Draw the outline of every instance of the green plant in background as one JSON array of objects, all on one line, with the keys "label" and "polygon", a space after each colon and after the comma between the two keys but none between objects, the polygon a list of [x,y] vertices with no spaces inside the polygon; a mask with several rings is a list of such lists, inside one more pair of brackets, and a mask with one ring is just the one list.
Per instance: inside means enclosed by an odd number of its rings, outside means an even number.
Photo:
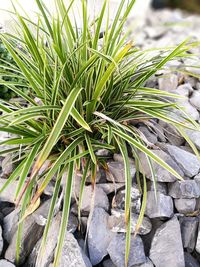
[{"label": "green plant in background", "polygon": [[[5,84],[2,82],[0,86],[0,98],[7,100],[8,100],[13,97],[17,96],[17,95],[13,90],[9,89],[8,84],[9,81],[13,83],[14,82],[15,82],[17,86],[18,81],[19,82],[21,86],[21,84],[23,80],[21,77],[21,80],[17,73],[16,74],[14,69],[13,68],[13,72],[12,77],[10,73],[7,77],[7,72],[4,73],[2,68],[0,79],[6,82],[6,84]],[[10,63],[13,67],[14,68],[16,68],[16,65],[13,59],[13,58],[6,48],[2,42],[1,40],[0,43],[0,64],[4,65],[5,68],[10,66]]]},{"label": "green plant in background", "polygon": [[[18,227],[17,250],[16,259],[20,261],[20,239],[24,219],[37,208],[40,203],[40,197],[51,179],[56,175],[56,182],[48,218],[43,237],[42,248],[45,247],[48,232],[52,219],[62,177],[66,180],[63,208],[62,219],[54,261],[54,266],[58,266],[68,219],[73,181],[76,171],[82,171],[82,181],[79,199],[79,219],[81,212],[81,204],[86,177],[90,175],[95,195],[95,179],[98,165],[106,166],[106,159],[96,155],[96,151],[103,148],[113,152],[120,151],[124,160],[126,183],[125,219],[127,226],[125,266],[127,266],[130,246],[131,180],[128,155],[134,158],[138,167],[139,163],[138,151],[145,152],[150,165],[153,160],[162,166],[178,178],[183,179],[170,166],[152,152],[152,146],[138,131],[134,123],[156,118],[167,122],[173,125],[184,135],[184,128],[198,128],[199,126],[182,112],[182,116],[175,115],[178,109],[180,115],[181,110],[176,104],[170,102],[170,98],[178,96],[151,88],[143,87],[146,81],[169,61],[177,57],[184,56],[188,48],[186,41],[175,48],[163,49],[161,54],[158,50],[152,51],[139,51],[128,39],[128,33],[123,34],[123,27],[129,13],[133,6],[135,1],[121,0],[116,14],[110,26],[107,10],[107,0],[105,0],[98,18],[91,23],[88,18],[88,8],[86,0],[82,0],[82,26],[80,30],[70,19],[74,1],[67,5],[63,0],[54,0],[58,10],[57,16],[53,18],[41,0],[36,0],[40,13],[37,23],[20,15],[15,8],[15,13],[20,26],[20,35],[1,34],[2,41],[14,60],[7,68],[1,65],[1,72],[6,72],[7,77],[13,77],[13,69],[26,83],[25,89],[31,88],[30,95],[24,94],[20,87],[25,85],[19,81],[17,85],[11,81],[0,82],[16,93],[27,102],[27,108],[19,104],[0,102],[0,107],[3,113],[0,119],[0,130],[12,133],[19,136],[3,142],[0,145],[10,145],[11,148],[0,151],[0,155],[12,153],[13,157],[19,164],[0,191],[1,193],[13,180],[20,180],[16,189],[16,203],[21,202],[21,219]],[[137,169],[138,184],[143,191],[143,203],[137,227],[138,230],[144,215],[146,200],[146,179],[144,175],[140,177]],[[47,158],[52,163],[42,173],[38,174]],[[101,34],[102,22],[105,17],[107,22],[103,34]],[[36,102],[35,98],[41,100]],[[16,41],[20,46],[16,46]]]}]

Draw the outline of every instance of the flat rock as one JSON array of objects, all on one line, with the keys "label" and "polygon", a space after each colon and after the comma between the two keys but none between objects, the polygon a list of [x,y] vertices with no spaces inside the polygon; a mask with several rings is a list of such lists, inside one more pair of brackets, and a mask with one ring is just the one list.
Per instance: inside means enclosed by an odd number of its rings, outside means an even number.
[{"label": "flat rock", "polygon": [[184,143],[185,139],[181,136],[174,126],[167,124],[164,129],[165,135],[169,143],[176,146],[180,146]]},{"label": "flat rock", "polygon": [[[32,214],[28,217],[26,219],[24,222],[21,240],[21,247],[19,263],[22,264],[29,255],[33,249],[37,242],[41,237],[43,232],[44,226],[44,221],[46,222],[47,217],[48,215],[48,211],[47,207],[49,204],[51,200],[50,199],[45,202]],[[15,232],[12,237],[10,241],[10,243],[5,253],[5,258],[10,261],[14,263],[16,259],[16,244],[17,232]]]},{"label": "flat rock", "polygon": [[150,131],[148,127],[144,126],[140,126],[138,129],[145,137],[150,143],[155,144],[156,144],[158,140],[157,138],[157,134],[155,132],[153,133],[154,132]]},{"label": "flat rock", "polygon": [[[18,186],[18,182],[16,181],[12,181],[12,183],[7,187],[6,188],[6,189],[2,191],[4,192],[1,192],[0,197],[0,203],[1,201],[3,202],[7,202],[14,203],[15,194],[17,186]],[[6,183],[7,179],[0,178],[0,187],[1,189],[4,185]]]},{"label": "flat rock", "polygon": [[[158,182],[173,182],[177,180],[177,178],[166,170],[158,164],[156,163],[152,160],[152,164],[154,169],[156,178]],[[174,161],[168,154],[161,150],[153,150],[152,152],[167,163],[170,166],[175,170],[182,176],[183,176],[183,173],[179,167]],[[149,166],[147,159],[144,153],[139,153],[140,163],[141,161],[140,168],[141,173],[143,170],[146,176],[146,177],[152,181],[153,181],[153,179],[150,167]]]},{"label": "flat rock", "polygon": [[189,100],[192,105],[198,110],[200,110],[200,92],[199,91],[195,91],[194,89],[192,96],[190,98],[190,100]]},{"label": "flat rock", "polygon": [[184,253],[185,263],[185,267],[200,267],[200,265],[198,261],[190,254],[187,252]]},{"label": "flat rock", "polygon": [[[115,181],[117,183],[124,183],[125,181],[125,172],[124,163],[119,161],[109,161],[111,162],[107,162],[107,164],[109,171],[106,176],[107,176],[107,180],[112,182]],[[132,161],[130,165],[130,169],[131,177],[133,178],[135,175],[136,171],[134,162]]]},{"label": "flat rock", "polygon": [[109,215],[104,209],[97,207],[93,211],[91,220],[89,224],[88,237],[88,243],[89,257],[92,264],[92,265],[96,265],[108,254],[107,249],[110,242],[115,234],[109,229],[108,224]]},{"label": "flat rock", "polygon": [[174,198],[186,198],[190,199],[195,198],[199,198],[200,194],[200,192],[197,183],[193,180],[185,180],[183,181],[177,181],[168,185],[168,194]]},{"label": "flat rock", "polygon": [[191,140],[195,145],[197,148],[198,149],[200,150],[200,131],[188,130],[190,129],[186,130],[186,134],[188,135]]},{"label": "flat rock", "polygon": [[200,226],[199,224],[198,231],[197,239],[195,249],[200,255]]},{"label": "flat rock", "polygon": [[[133,183],[131,189],[131,208],[133,213],[138,213],[140,212],[141,204],[141,193],[137,185],[138,184]],[[121,190],[119,190],[116,195],[117,196],[114,196],[112,203],[113,208],[115,208],[125,210],[125,189]]]},{"label": "flat rock", "polygon": [[162,77],[158,79],[159,87],[159,89],[165,91],[170,92],[174,92],[178,86],[178,76],[174,74],[169,73],[171,74],[166,74]]},{"label": "flat rock", "polygon": [[179,85],[177,88],[175,93],[182,96],[189,97],[189,95],[193,92],[193,88],[192,87],[189,83],[184,83],[186,84]]},{"label": "flat rock", "polygon": [[181,101],[180,106],[189,117],[196,121],[198,121],[200,116],[199,117],[199,113],[195,107],[187,100],[183,101]]},{"label": "flat rock", "polygon": [[[107,250],[113,263],[117,266],[115,267],[120,267],[124,266],[125,262],[125,250],[126,238],[125,234],[120,233],[122,234],[116,234],[115,236],[110,243]],[[142,239],[138,235],[134,238],[132,234],[131,239],[130,253],[129,256],[128,267],[130,267],[138,264],[142,264],[147,261],[146,260]]]},{"label": "flat rock", "polygon": [[1,224],[0,227],[0,257],[3,249],[3,242],[2,231]]},{"label": "flat rock", "polygon": [[116,265],[110,260],[112,259],[108,259],[104,261],[103,262],[103,267],[116,267]]},{"label": "flat rock", "polygon": [[107,195],[111,193],[117,192],[119,189],[124,187],[126,185],[122,183],[99,183],[101,184],[97,184],[96,187],[102,188],[103,190]]},{"label": "flat rock", "polygon": [[[98,187],[95,187],[94,205],[96,207],[100,207],[106,210],[108,210],[109,206],[109,203],[107,195],[102,188]],[[85,186],[83,192],[82,204],[81,209],[84,211],[89,212],[91,208],[91,205],[93,205],[91,201],[93,197],[93,192],[92,187],[90,184],[89,186]]]},{"label": "flat rock", "polygon": [[166,217],[169,218],[173,216],[173,202],[171,197],[169,196],[167,196],[159,192],[157,192],[157,200],[156,200],[154,191],[148,191],[147,194],[147,202],[145,214],[150,218]]},{"label": "flat rock", "polygon": [[16,266],[12,263],[4,259],[1,259],[0,262],[0,267],[14,267]]},{"label": "flat rock", "polygon": [[[66,232],[65,236],[64,245],[62,251],[62,255],[61,255],[59,267],[64,267],[68,266],[73,267],[89,267],[91,266],[87,266],[84,260],[83,255],[83,253],[77,241],[71,233],[67,232]],[[85,258],[87,256],[85,255],[84,255]]]},{"label": "flat rock", "polygon": [[134,265],[134,267],[154,267],[153,263],[152,262],[149,258],[147,258],[145,263],[138,265]]},{"label": "flat rock", "polygon": [[14,210],[5,217],[4,217],[3,221],[4,233],[3,232],[4,236],[4,237],[9,244],[11,240],[17,229],[17,225],[19,218],[19,212],[20,212],[19,208],[18,208]]},{"label": "flat rock", "polygon": [[181,149],[178,147],[170,145],[166,145],[165,148],[167,152],[179,166],[187,177],[192,177],[198,174],[200,170],[200,162],[197,157],[193,154],[182,149]]},{"label": "flat rock", "polygon": [[151,181],[147,181],[147,191],[154,191],[159,192],[165,195],[167,195],[167,184],[163,182],[156,182],[156,189],[155,191],[154,183]]},{"label": "flat rock", "polygon": [[[41,258],[41,260],[38,256],[36,260],[36,264],[35,267],[45,267],[49,265],[53,260],[53,257],[54,253],[57,243],[58,236],[59,234],[59,230],[61,221],[61,217],[62,215],[60,211],[56,216],[56,217],[53,218],[52,223],[49,229],[49,232],[48,232],[46,244],[44,252]],[[36,255],[37,256],[37,253]]]},{"label": "flat rock", "polygon": [[185,267],[183,248],[181,236],[180,225],[177,218],[173,216],[173,218],[162,225],[158,228],[152,241],[152,243],[149,256],[153,263],[156,267],[167,267],[171,266],[176,267]]},{"label": "flat rock", "polygon": [[[109,226],[112,232],[123,233],[125,233],[127,229],[126,230],[125,216],[125,212],[122,210],[118,210],[112,209],[111,214],[112,214],[109,218]],[[152,227],[151,221],[146,217],[144,217],[142,223],[138,232],[138,234],[143,235],[147,234],[151,231]],[[131,213],[131,233],[134,233],[135,231],[139,216],[138,214]]]},{"label": "flat rock", "polygon": [[7,177],[13,172],[14,166],[12,158],[12,157],[10,154],[4,158],[1,165],[2,169],[3,176]]},{"label": "flat rock", "polygon": [[183,243],[183,247],[189,252],[191,252],[194,250],[196,242],[197,235],[198,223],[199,223],[198,218],[194,217],[180,217],[179,221],[180,223],[182,239]]},{"label": "flat rock", "polygon": [[182,198],[180,199],[175,199],[174,202],[176,208],[179,213],[185,214],[194,212],[196,205],[196,200],[195,198],[187,199]]}]

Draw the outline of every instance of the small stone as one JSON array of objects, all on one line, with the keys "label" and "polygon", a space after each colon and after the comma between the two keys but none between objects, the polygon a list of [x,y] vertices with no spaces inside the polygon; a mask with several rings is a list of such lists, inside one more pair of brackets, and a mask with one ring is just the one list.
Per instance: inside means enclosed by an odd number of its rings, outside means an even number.
[{"label": "small stone", "polygon": [[156,133],[151,132],[146,126],[141,126],[137,129],[140,131],[141,131],[142,135],[143,133],[145,137],[150,143],[155,144],[156,144],[158,140],[157,137]]},{"label": "small stone", "polygon": [[109,259],[104,261],[103,262],[103,267],[116,267],[116,265]]},{"label": "small stone", "polygon": [[[188,58],[185,60],[184,61],[186,71],[187,71],[194,74],[199,75],[200,75],[200,68],[198,66],[199,58],[197,57],[191,57],[193,58]],[[195,67],[196,66],[198,67]]]},{"label": "small stone", "polygon": [[147,258],[145,263],[138,265],[134,265],[134,267],[154,267],[153,263],[152,262],[149,258]]},{"label": "small stone", "polygon": [[195,249],[200,255],[200,225],[199,223],[198,232],[196,244]]},{"label": "small stone", "polygon": [[3,222],[4,234],[4,238],[9,244],[13,236],[16,231],[18,226],[16,225],[18,225],[19,215],[20,211],[18,207],[17,209],[14,210],[9,214],[5,217],[4,218]]},{"label": "small stone", "polygon": [[117,191],[125,186],[125,184],[121,183],[103,183],[101,184],[97,184],[96,187],[98,187],[102,189],[103,189],[103,190],[107,195],[112,193],[117,192]]},{"label": "small stone", "polygon": [[198,158],[194,155],[191,153],[179,148],[179,147],[174,146],[170,145],[165,145],[165,148],[167,152],[179,166],[187,177],[192,177],[198,174],[200,170],[200,162]]},{"label": "small stone", "polygon": [[[124,163],[120,162],[112,161],[111,162],[107,162],[107,164],[109,172],[107,172],[107,180],[112,182],[115,181],[117,183],[124,183],[125,181],[125,172]],[[130,163],[130,169],[131,177],[134,178],[136,172],[135,165],[133,162],[131,165]]]},{"label": "small stone", "polygon": [[108,254],[107,250],[108,246],[114,235],[110,230],[108,226],[108,221],[109,217],[108,213],[106,213],[104,209],[97,207],[96,207],[92,213],[92,217],[89,225],[88,236],[88,243],[89,257],[92,264],[92,265],[96,265],[100,262],[101,262],[104,257]]},{"label": "small stone", "polygon": [[191,104],[188,100],[184,100],[186,101],[181,101],[179,105],[180,105],[189,117],[190,117],[196,121],[198,121],[200,117],[198,112],[196,108],[192,105]]},{"label": "small stone", "polygon": [[[60,259],[60,263],[59,267],[67,267],[65,266],[75,267],[79,266],[80,267],[90,267],[88,266],[87,266],[84,260],[83,255],[83,252],[79,246],[77,241],[71,233],[67,232],[66,232],[65,236],[64,245],[62,250],[62,254]],[[84,255],[85,258],[87,256],[85,255]]]},{"label": "small stone", "polygon": [[[106,210],[108,210],[109,206],[109,203],[108,198],[106,194],[103,189],[99,187],[95,187],[94,205],[96,207],[100,207]],[[91,201],[93,197],[93,190],[91,185],[87,186],[85,186],[83,191],[83,195],[81,209],[84,211],[89,212],[91,208],[91,205],[93,205],[91,202]]]},{"label": "small stone", "polygon": [[[159,192],[165,195],[167,195],[167,184],[163,182],[156,182],[156,192]],[[155,191],[154,184],[152,181],[147,181],[147,191]]]},{"label": "small stone", "polygon": [[186,84],[183,84],[177,87],[176,91],[174,92],[177,94],[182,96],[189,97],[189,95],[193,92],[193,88],[192,87],[189,83],[184,83]]},{"label": "small stone", "polygon": [[176,128],[171,125],[167,124],[164,130],[165,132],[165,134],[169,143],[176,146],[181,146],[184,142],[185,140],[179,133],[176,129]]},{"label": "small stone", "polygon": [[198,224],[198,218],[194,217],[180,217],[179,221],[180,223],[181,231],[183,246],[188,252],[192,252],[193,251],[195,247],[197,234]]},{"label": "small stone", "polygon": [[[109,226],[112,232],[123,233],[124,233],[128,230],[126,229],[125,216],[125,212],[121,210],[116,210],[112,209],[111,214],[112,214],[109,218]],[[147,234],[151,231],[152,227],[151,222],[148,217],[144,217],[141,225],[139,231],[138,229],[138,234],[142,235],[146,235]],[[138,221],[139,215],[132,213],[131,214],[131,233],[135,233],[136,226]]]},{"label": "small stone", "polygon": [[199,198],[200,194],[199,188],[194,180],[186,180],[182,181],[177,181],[173,183],[169,184],[168,191],[169,195],[173,197],[174,198],[184,198],[186,199]]},{"label": "small stone", "polygon": [[200,110],[200,92],[198,91],[194,91],[190,99],[190,103],[198,110]]},{"label": "small stone", "polygon": [[[3,202],[7,202],[14,203],[16,189],[18,185],[18,182],[16,181],[12,181],[12,183],[7,186],[5,190],[2,191],[0,195],[0,203],[1,201]],[[0,188],[2,188],[7,181],[7,179],[0,178]]]},{"label": "small stone", "polygon": [[156,200],[154,191],[148,191],[147,194],[147,202],[145,214],[150,218],[166,217],[169,218],[173,216],[173,202],[171,197],[169,196],[167,196],[159,192],[157,192],[157,200]]},{"label": "small stone", "polygon": [[0,227],[0,257],[3,249],[3,242],[2,231],[1,224]]},{"label": "small stone", "polygon": [[200,150],[200,131],[188,130],[190,129],[186,130],[186,134],[188,135],[191,140],[195,145],[197,148],[198,149]]},{"label": "small stone", "polygon": [[14,166],[12,158],[12,157],[10,154],[4,158],[2,162],[2,167],[1,165],[3,176],[7,177],[13,172]]},{"label": "small stone", "polygon": [[164,76],[158,79],[159,87],[159,89],[165,91],[170,92],[174,92],[178,86],[178,76],[174,74],[165,74]]},{"label": "small stone", "polygon": [[0,267],[14,267],[16,266],[12,263],[4,259],[1,259],[0,262]]},{"label": "small stone", "polygon": [[[140,212],[141,204],[141,193],[137,185],[134,183],[131,188],[131,209],[133,213],[138,213]],[[116,196],[114,196],[112,203],[113,208],[115,208],[125,210],[125,195],[126,191],[125,190],[121,190],[117,192]]]},{"label": "small stone", "polygon": [[183,248],[181,236],[180,226],[178,221],[176,217],[173,217],[173,218],[165,223],[159,228],[158,228],[152,241],[152,243],[149,256],[153,263],[156,267],[167,267],[172,266],[181,267],[185,267]]},{"label": "small stone", "polygon": [[68,232],[73,233],[75,232],[78,226],[78,220],[76,216],[71,213],[69,215],[67,229]]},{"label": "small stone", "polygon": [[186,199],[182,198],[180,199],[176,199],[174,200],[175,206],[178,212],[184,214],[190,213],[194,212],[196,205],[196,199],[192,198],[190,199]]},{"label": "small stone", "polygon": [[[122,234],[116,234],[110,243],[108,249],[107,249],[109,254],[112,261],[116,266],[116,267],[120,267],[125,266],[125,250],[126,238],[125,234],[120,233]],[[131,239],[130,253],[129,256],[128,267],[130,267],[138,264],[142,264],[147,261],[146,260],[143,244],[142,240],[138,234],[135,238],[132,234]]]},{"label": "small stone", "polygon": [[[162,167],[159,164],[152,160],[152,163],[156,178],[157,181],[160,182],[173,182],[177,180],[177,178]],[[163,160],[170,166],[175,170],[182,176],[183,176],[183,173],[179,167],[174,161],[168,154],[161,150],[152,150],[153,153],[157,156]],[[139,153],[140,163],[141,161],[140,167],[140,171],[145,173],[146,177],[152,181],[153,181],[152,173],[148,162],[146,157],[144,153]]]},{"label": "small stone", "polygon": [[185,267],[200,267],[200,265],[198,261],[190,254],[187,252],[185,252],[184,255],[185,263]]}]

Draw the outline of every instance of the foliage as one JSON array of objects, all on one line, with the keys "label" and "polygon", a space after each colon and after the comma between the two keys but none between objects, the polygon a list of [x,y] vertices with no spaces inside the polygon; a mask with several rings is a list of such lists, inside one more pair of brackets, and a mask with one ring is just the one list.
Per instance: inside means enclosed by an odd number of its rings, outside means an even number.
[{"label": "foliage", "polygon": [[[106,159],[96,154],[98,149],[106,149],[112,152],[120,151],[124,160],[126,179],[125,219],[127,224],[126,253],[125,264],[127,266],[130,244],[130,212],[131,197],[130,193],[131,183],[129,156],[134,158],[138,167],[139,162],[138,151],[145,152],[150,165],[153,160],[180,179],[180,175],[161,159],[153,153],[152,146],[134,125],[141,121],[146,122],[156,118],[165,121],[173,125],[184,134],[184,128],[199,128],[196,124],[170,99],[178,96],[152,88],[144,88],[145,82],[169,61],[175,58],[184,56],[188,48],[187,40],[175,48],[163,48],[161,52],[157,50],[140,51],[127,39],[128,33],[123,33],[123,27],[128,15],[134,4],[134,0],[129,1],[121,0],[116,14],[110,26],[107,2],[109,1],[105,0],[98,18],[92,22],[88,18],[88,8],[86,0],[82,0],[82,25],[81,30],[72,19],[73,0],[67,5],[61,0],[54,0],[58,10],[57,16],[53,17],[41,0],[35,0],[40,10],[37,23],[28,18],[21,15],[14,9],[19,25],[18,34],[1,34],[2,41],[16,63],[11,63],[6,67],[1,64],[1,72],[6,71],[7,77],[13,77],[13,70],[21,79],[26,81],[26,89],[31,88],[30,95],[25,95],[20,88],[25,86],[19,80],[17,84],[11,80],[0,83],[6,86],[26,101],[27,105],[0,102],[0,107],[3,113],[0,119],[0,130],[12,133],[19,136],[3,142],[0,145],[10,145],[10,149],[2,150],[0,154],[12,153],[14,161],[18,161],[19,165],[9,178],[0,192],[16,179],[20,180],[16,192],[16,204],[21,203],[21,218],[18,229],[17,250],[16,260],[20,260],[20,239],[24,219],[38,207],[41,195],[52,178],[56,174],[56,183],[48,218],[43,237],[41,255],[45,246],[48,230],[53,217],[55,205],[61,185],[61,179],[65,180],[62,218],[54,262],[54,266],[58,266],[68,219],[74,174],[78,171],[83,172],[79,201],[79,217],[81,213],[81,203],[86,177],[90,175],[95,195],[95,178],[99,165],[106,167]],[[140,217],[137,228],[139,228],[144,214],[146,197],[146,179],[144,175],[140,177],[137,169],[138,184],[143,188],[143,202]],[[45,170],[40,171],[47,159],[51,162]],[[107,22],[103,33],[101,33],[103,18]],[[178,110],[180,116],[176,116]],[[15,45],[16,41],[20,47]]]},{"label": "foliage", "polygon": [[[6,48],[2,42],[1,40],[0,43],[0,63],[5,66],[9,66],[9,64],[15,65],[15,63],[11,55]],[[0,98],[2,98],[6,100],[8,100],[11,98],[16,96],[16,93],[9,89],[8,86],[2,83],[0,86]],[[14,72],[12,76],[7,76],[2,70],[0,79],[5,81],[7,82],[9,81],[18,83],[18,82],[22,83],[22,79],[20,79]]]}]

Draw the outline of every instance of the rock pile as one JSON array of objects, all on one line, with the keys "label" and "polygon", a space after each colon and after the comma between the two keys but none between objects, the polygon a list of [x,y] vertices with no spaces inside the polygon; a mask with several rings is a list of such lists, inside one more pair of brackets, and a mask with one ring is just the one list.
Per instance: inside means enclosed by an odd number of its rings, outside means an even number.
[{"label": "rock pile", "polygon": [[[136,171],[134,159],[130,159],[132,181],[131,194],[131,246],[128,267],[200,267],[200,172],[200,162],[187,143],[174,128],[158,120],[151,122],[151,127],[141,123],[137,126],[150,142],[156,145],[153,152],[165,161],[183,177],[185,181],[179,181],[157,164],[153,163],[157,184],[157,191],[155,191],[152,174],[144,154],[140,153],[141,168],[147,177],[147,205],[143,222],[136,237],[134,235],[142,203],[142,196],[136,181]],[[125,200],[125,184],[124,167],[121,155],[115,155],[108,160],[109,174],[100,168],[97,178],[97,183],[94,195],[89,180],[83,194],[81,222],[81,231],[78,230],[77,207],[76,200],[80,189],[81,175],[76,175],[73,187],[73,195],[67,232],[65,236],[60,266],[79,267],[124,267],[126,228],[124,220]],[[20,267],[51,267],[53,260],[61,218],[62,191],[47,238],[47,246],[42,260],[38,261],[38,255],[44,229],[47,219],[47,214],[53,192],[53,180],[45,190],[42,200],[42,204],[35,213],[29,216],[25,222],[22,234],[20,261]],[[176,44],[184,39],[189,35],[196,39],[200,31],[200,18],[196,16],[184,19],[185,15],[178,11],[163,11],[150,13],[147,19],[146,25],[138,37],[138,44],[145,48],[150,47],[157,47]],[[181,103],[193,118],[198,122],[200,121],[200,81],[197,77],[200,73],[199,68],[191,68],[189,59],[181,60],[170,63],[168,67],[181,70],[185,70],[187,74],[175,71],[171,73],[165,70],[161,75],[152,78],[146,85],[185,96],[185,100]],[[0,267],[14,267],[16,263],[15,249],[17,236],[16,232],[19,215],[19,210],[14,208],[14,199],[17,181],[0,194],[0,258]],[[6,180],[15,167],[8,156],[0,159],[1,169],[0,188],[5,184]],[[196,146],[200,151],[200,132],[188,130],[187,133]],[[188,29],[184,25],[184,32],[181,27],[183,22],[189,23]],[[10,137],[0,134],[0,141]],[[195,52],[200,55],[200,48],[195,48]],[[92,198],[94,206],[90,214]],[[102,154],[108,151],[97,151]],[[196,77],[189,75],[191,71]]]}]

